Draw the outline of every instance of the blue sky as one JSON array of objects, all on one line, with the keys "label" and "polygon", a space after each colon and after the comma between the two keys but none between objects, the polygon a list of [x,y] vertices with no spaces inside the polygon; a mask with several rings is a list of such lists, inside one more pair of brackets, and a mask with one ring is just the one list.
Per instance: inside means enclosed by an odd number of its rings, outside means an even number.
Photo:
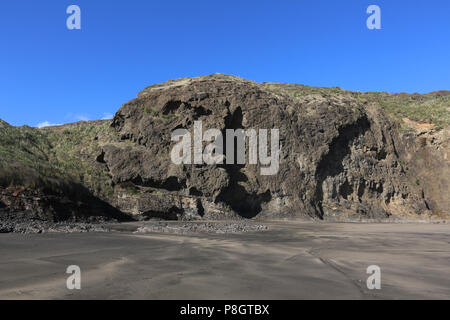
[{"label": "blue sky", "polygon": [[[55,124],[106,117],[116,112],[121,105],[136,96],[137,92],[149,85],[180,77],[204,75],[218,72],[240,76],[251,80],[298,83],[315,86],[338,86],[348,90],[403,92],[425,92],[450,89],[450,0],[411,1],[401,0],[382,1],[378,0],[280,0],[276,1],[160,0],[53,0],[2,1],[0,8],[0,118],[14,125],[37,125],[43,122]],[[82,30],[68,30],[66,26],[66,7],[75,3],[81,8]],[[380,5],[382,16],[382,30],[368,30],[366,8],[372,4]]]}]

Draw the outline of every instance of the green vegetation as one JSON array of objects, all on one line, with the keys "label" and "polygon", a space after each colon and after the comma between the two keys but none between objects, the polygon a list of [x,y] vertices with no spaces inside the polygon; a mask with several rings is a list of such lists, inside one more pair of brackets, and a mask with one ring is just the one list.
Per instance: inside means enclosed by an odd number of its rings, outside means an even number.
[{"label": "green vegetation", "polygon": [[160,113],[157,111],[148,106],[147,105],[144,109],[144,113],[147,114],[148,114],[154,117],[157,117],[166,122],[168,122],[175,118],[177,116],[173,114],[164,114],[160,116]]},{"label": "green vegetation", "polygon": [[404,125],[402,119],[407,118],[414,121],[434,124],[438,130],[450,126],[450,91],[445,91],[421,95],[417,94],[375,93],[370,92],[366,93],[343,90],[338,87],[332,87],[328,88],[322,87],[310,87],[302,85],[277,83],[264,83],[263,87],[279,95],[286,95],[294,99],[300,98],[312,95],[318,95],[324,97],[328,97],[338,94],[351,97],[362,103],[376,103],[386,111],[395,120]]},{"label": "green vegetation", "polygon": [[369,101],[377,102],[380,106],[397,119],[407,118],[414,121],[421,122],[432,123],[436,125],[436,130],[450,125],[450,91],[449,94],[445,96],[437,96],[432,94],[426,95],[384,94],[367,94],[366,96]]},{"label": "green vegetation", "polygon": [[133,183],[129,181],[125,182],[122,183],[118,186],[125,190],[128,194],[133,195],[137,195],[141,193],[138,187]]},{"label": "green vegetation", "polygon": [[159,115],[158,114],[158,112],[150,107],[148,106],[147,105],[144,109],[144,113],[149,114],[155,116]]},{"label": "green vegetation", "polygon": [[109,178],[104,168],[95,161],[100,152],[99,141],[99,136],[110,139],[115,134],[109,126],[109,122],[81,123],[57,127],[52,127],[40,129],[28,127],[13,127],[2,121],[0,125],[0,186],[28,187],[45,189],[49,189],[56,193],[68,189],[75,189],[82,185],[86,187],[95,195],[104,197],[112,194],[113,190],[109,183]]},{"label": "green vegetation", "polygon": [[20,128],[11,126],[3,122],[0,125],[0,186],[18,185],[25,184],[31,185],[35,183],[42,183],[42,181],[38,181],[41,177],[56,178],[52,173],[56,169],[48,162],[48,154],[51,148],[50,144],[45,133],[26,126]]},{"label": "green vegetation", "polygon": [[167,114],[169,115],[163,115],[162,117],[165,122],[168,122],[175,118],[176,118],[176,116],[172,114]]},{"label": "green vegetation", "polygon": [[327,97],[331,95],[340,94],[348,94],[351,92],[340,89],[339,87],[328,87],[330,88],[322,87],[311,87],[302,85],[294,84],[272,83],[264,83],[263,86],[267,89],[277,94],[290,96],[292,98],[297,98],[304,97],[310,95],[319,95],[323,97]]}]

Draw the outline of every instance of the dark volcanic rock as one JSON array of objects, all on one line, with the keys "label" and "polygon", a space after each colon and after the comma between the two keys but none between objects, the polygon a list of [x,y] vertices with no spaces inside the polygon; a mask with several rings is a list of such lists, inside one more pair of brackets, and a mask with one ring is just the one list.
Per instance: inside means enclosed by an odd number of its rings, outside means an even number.
[{"label": "dark volcanic rock", "polygon": [[[413,108],[427,107],[431,100],[442,114],[448,100],[446,92],[424,95],[358,93],[332,88],[316,88],[288,84],[258,83],[231,76],[216,74],[202,77],[173,80],[146,88],[137,97],[120,108],[112,121],[83,122],[43,129],[11,126],[0,120],[0,219],[2,233],[11,229],[11,223],[33,226],[36,221],[65,222],[85,222],[129,219],[150,220],[156,219],[173,220],[232,219],[287,217],[309,217],[334,220],[358,219],[411,218],[436,216],[444,219],[448,213],[449,173],[449,130],[405,133],[391,117],[397,113],[396,101],[426,101]],[[279,129],[280,147],[279,171],[273,176],[261,175],[261,164],[177,165],[171,161],[172,142],[171,135],[175,129],[186,129],[192,134],[195,121],[202,121],[203,131],[217,129],[224,134],[227,129]],[[388,114],[380,107],[384,101]]]},{"label": "dark volcanic rock", "polygon": [[270,229],[267,226],[259,224],[241,222],[237,223],[214,222],[180,223],[155,222],[157,223],[149,223],[137,229],[134,233],[163,233],[180,234],[203,233],[229,234],[266,231]]},{"label": "dark volcanic rock", "polygon": [[[183,216],[198,217],[244,217],[288,215],[308,215],[321,218],[384,218],[393,215],[413,215],[430,213],[420,187],[412,182],[400,164],[398,128],[388,119],[380,108],[370,104],[362,104],[350,96],[338,94],[328,96],[310,95],[295,100],[286,95],[273,93],[260,84],[225,75],[213,75],[199,78],[174,80],[147,88],[135,99],[122,106],[113,119],[112,126],[120,137],[121,143],[105,144],[100,154],[110,173],[114,184],[131,183],[139,192],[135,194],[123,194],[111,201],[115,206],[125,211],[155,217],[178,218]],[[280,165],[278,174],[271,176],[260,176],[260,165],[174,165],[170,157],[172,147],[171,134],[175,129],[184,128],[191,131],[195,120],[203,121],[203,131],[210,129],[269,129],[276,128],[280,130]]]},{"label": "dark volcanic rock", "polygon": [[121,212],[107,203],[91,195],[82,188],[77,195],[48,193],[38,189],[34,190],[27,189],[5,188],[0,188],[0,223],[2,223],[3,233],[12,224],[32,225],[43,221],[56,223],[61,222],[86,222],[121,221],[130,220],[130,217]]},{"label": "dark volcanic rock", "polygon": [[25,221],[21,220],[10,220],[6,221],[0,221],[0,233],[21,233],[25,234],[56,233],[76,233],[99,232],[108,232],[111,230],[101,224],[95,223],[78,223],[70,222],[54,223],[47,221],[29,220]]}]

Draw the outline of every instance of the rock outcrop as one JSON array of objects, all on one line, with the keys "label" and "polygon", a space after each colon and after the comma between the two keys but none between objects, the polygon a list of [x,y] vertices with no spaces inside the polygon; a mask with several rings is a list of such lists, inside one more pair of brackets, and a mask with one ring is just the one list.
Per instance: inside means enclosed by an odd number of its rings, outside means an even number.
[{"label": "rock outcrop", "polygon": [[[112,125],[122,140],[122,145],[104,145],[101,157],[110,172],[114,184],[130,182],[143,193],[116,200],[116,205],[125,210],[124,204],[137,203],[131,206],[144,215],[159,216],[163,213],[169,217],[184,216],[237,216],[246,217],[284,215],[306,215],[322,218],[384,218],[393,215],[430,215],[431,211],[421,187],[411,182],[401,163],[398,129],[388,118],[380,108],[372,104],[362,104],[352,97],[339,94],[327,97],[313,95],[298,99],[275,93],[257,83],[223,75],[214,75],[206,77],[176,80],[147,88],[140,93],[137,98],[122,106],[113,119]],[[192,130],[194,121],[202,120],[203,128],[217,128],[223,132],[227,129],[269,129],[276,128],[280,130],[280,165],[278,174],[271,176],[260,176],[260,165],[176,165],[171,160],[171,132],[180,128]]]},{"label": "rock outcrop", "polygon": [[[219,219],[285,217],[308,217],[331,220],[402,218],[445,216],[448,212],[449,176],[448,141],[447,130],[404,133],[397,122],[376,101],[358,94],[336,89],[305,93],[302,86],[258,83],[231,76],[217,74],[209,76],[173,80],[144,89],[137,98],[123,105],[109,123],[102,121],[42,129],[24,128],[15,140],[5,139],[10,155],[1,159],[18,159],[10,146],[28,139],[33,142],[18,154],[25,159],[20,164],[26,167],[39,162],[32,170],[39,177],[14,196],[4,185],[0,195],[0,212],[24,212],[55,220],[81,220],[89,216],[123,218],[124,213],[138,219]],[[174,144],[170,136],[177,128],[192,131],[196,121],[202,121],[203,130],[217,129],[225,135],[226,129],[279,129],[279,169],[275,175],[261,175],[261,164],[193,164],[176,164],[170,159]],[[70,185],[81,186],[88,196],[79,197],[47,192],[43,198],[34,196],[33,189],[39,189],[40,176],[56,175]],[[2,130],[17,130],[3,123]],[[67,217],[63,214],[65,206],[68,210]]]}]

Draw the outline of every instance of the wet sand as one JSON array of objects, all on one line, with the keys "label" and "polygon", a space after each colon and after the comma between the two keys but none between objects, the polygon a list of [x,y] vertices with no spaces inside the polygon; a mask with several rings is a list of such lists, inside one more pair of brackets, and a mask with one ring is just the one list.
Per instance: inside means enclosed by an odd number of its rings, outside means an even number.
[{"label": "wet sand", "polygon": [[[0,299],[450,299],[450,224],[369,224],[290,221],[264,222],[269,227],[268,231],[239,234],[206,234],[180,235],[155,233],[143,234],[132,234],[137,225],[122,225],[119,231],[108,233],[66,234],[0,234]],[[67,290],[65,269],[70,265],[78,265],[81,269],[81,290]],[[381,269],[381,290],[367,290],[366,281],[369,276],[366,272],[369,265],[378,265]]]}]

